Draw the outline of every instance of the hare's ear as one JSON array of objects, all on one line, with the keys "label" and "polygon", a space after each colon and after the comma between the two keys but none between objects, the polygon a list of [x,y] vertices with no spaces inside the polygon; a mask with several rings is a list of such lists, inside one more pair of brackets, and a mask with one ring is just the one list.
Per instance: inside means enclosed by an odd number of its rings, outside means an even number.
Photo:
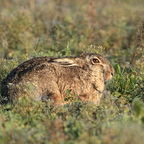
[{"label": "hare's ear", "polygon": [[66,67],[75,66],[80,66],[77,60],[77,58],[55,58],[57,59],[53,59],[49,62],[52,63],[53,63],[61,65]]}]

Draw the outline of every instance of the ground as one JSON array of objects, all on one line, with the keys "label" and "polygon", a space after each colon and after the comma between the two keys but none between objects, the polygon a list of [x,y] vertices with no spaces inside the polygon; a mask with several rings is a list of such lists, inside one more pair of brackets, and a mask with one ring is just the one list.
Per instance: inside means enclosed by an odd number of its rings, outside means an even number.
[{"label": "ground", "polygon": [[69,56],[73,56],[85,52],[95,52],[106,56],[111,62],[115,69],[116,74],[112,80],[107,83],[107,93],[102,100],[100,106],[96,106],[90,103],[82,103],[68,91],[67,105],[63,106],[54,106],[49,102],[45,103],[39,102],[33,102],[33,100],[22,97],[16,105],[0,105],[0,143],[57,143],[85,143],[124,144],[128,143],[135,144],[144,144],[144,139],[143,135],[144,131],[144,58],[144,0],[128,0],[82,0],[77,1],[63,0],[13,0],[1,0],[0,5],[0,83],[13,68],[24,61],[37,56],[52,56],[56,57]]}]

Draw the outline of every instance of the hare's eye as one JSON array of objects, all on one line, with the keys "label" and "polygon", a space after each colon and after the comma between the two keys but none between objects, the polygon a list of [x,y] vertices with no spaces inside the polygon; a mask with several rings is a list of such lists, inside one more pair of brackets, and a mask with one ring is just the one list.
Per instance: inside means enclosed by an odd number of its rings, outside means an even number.
[{"label": "hare's eye", "polygon": [[99,63],[101,62],[97,59],[93,59],[93,62],[95,63]]}]

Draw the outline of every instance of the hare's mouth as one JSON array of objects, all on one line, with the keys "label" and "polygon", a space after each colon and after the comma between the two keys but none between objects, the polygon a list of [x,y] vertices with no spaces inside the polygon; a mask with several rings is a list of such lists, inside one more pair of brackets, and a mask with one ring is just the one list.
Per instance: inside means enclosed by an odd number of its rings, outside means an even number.
[{"label": "hare's mouth", "polygon": [[107,81],[112,79],[114,75],[113,73],[109,72],[105,72],[104,76],[104,80]]}]

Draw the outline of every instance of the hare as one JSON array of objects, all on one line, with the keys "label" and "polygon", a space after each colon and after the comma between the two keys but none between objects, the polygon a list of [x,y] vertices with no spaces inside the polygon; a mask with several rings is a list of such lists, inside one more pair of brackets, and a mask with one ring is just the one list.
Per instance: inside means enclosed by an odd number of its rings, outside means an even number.
[{"label": "hare", "polygon": [[[64,104],[66,103],[65,99],[67,95],[67,90],[71,90],[71,94],[75,94],[80,100],[84,101],[90,101],[97,105],[99,105],[105,86],[106,81],[112,78],[115,72],[113,67],[109,61],[104,57],[98,54],[94,53],[84,53],[80,55],[75,57],[54,58],[46,57],[37,57],[29,60],[21,64],[16,68],[12,70],[10,74],[2,81],[1,89],[2,93],[2,98],[3,98],[2,102],[5,103],[8,101],[12,102],[14,99],[18,99],[21,96],[27,93],[28,96],[33,97],[36,101],[40,100],[44,101],[50,99],[56,104]],[[7,97],[7,101],[3,100]]]}]

